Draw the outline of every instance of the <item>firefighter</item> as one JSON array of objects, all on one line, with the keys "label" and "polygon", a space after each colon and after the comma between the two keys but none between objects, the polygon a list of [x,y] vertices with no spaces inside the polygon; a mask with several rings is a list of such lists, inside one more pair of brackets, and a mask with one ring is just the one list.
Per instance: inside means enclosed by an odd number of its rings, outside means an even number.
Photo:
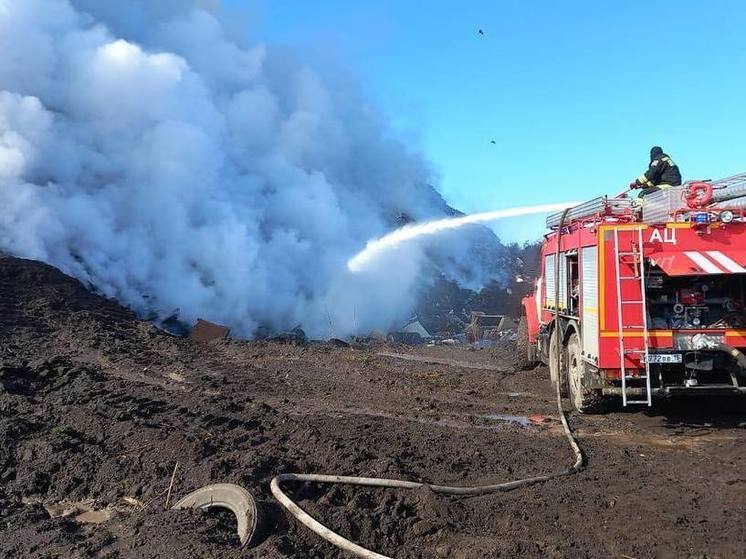
[{"label": "firefighter", "polygon": [[682,184],[681,174],[678,167],[668,155],[663,152],[662,148],[658,146],[654,146],[650,151],[650,161],[649,168],[634,181],[630,184],[630,188],[635,189],[641,188],[642,189],[638,195],[638,200],[640,200],[649,194],[673,186],[678,186]]}]

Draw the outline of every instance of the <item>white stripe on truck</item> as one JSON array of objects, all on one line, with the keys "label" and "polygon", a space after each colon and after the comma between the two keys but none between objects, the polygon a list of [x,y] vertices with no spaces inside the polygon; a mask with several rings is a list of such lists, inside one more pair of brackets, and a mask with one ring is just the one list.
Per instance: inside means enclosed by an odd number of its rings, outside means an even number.
[{"label": "white stripe on truck", "polygon": [[685,251],[685,255],[690,258],[693,262],[707,273],[710,274],[721,274],[725,272],[717,267],[713,262],[709,260],[702,254],[698,252],[692,251]]},{"label": "white stripe on truck", "polygon": [[746,273],[746,268],[745,268],[720,251],[707,251],[706,254],[711,258],[716,261],[722,266],[731,272],[738,273]]}]

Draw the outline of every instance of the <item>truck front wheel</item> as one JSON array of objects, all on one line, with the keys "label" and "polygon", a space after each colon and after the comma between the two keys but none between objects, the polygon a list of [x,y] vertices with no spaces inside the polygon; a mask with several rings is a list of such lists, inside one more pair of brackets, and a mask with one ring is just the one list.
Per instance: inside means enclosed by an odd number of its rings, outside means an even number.
[{"label": "truck front wheel", "polygon": [[587,368],[582,356],[582,348],[579,337],[577,333],[573,333],[569,339],[567,349],[567,377],[569,388],[569,394],[573,407],[580,412],[594,412],[600,410],[603,398],[599,391],[588,388],[584,385],[584,379],[587,372]]},{"label": "truck front wheel", "polygon": [[533,345],[529,340],[527,318],[523,315],[519,321],[516,344],[516,347],[518,355],[518,365],[519,369],[528,369],[532,367],[536,364],[536,353]]}]

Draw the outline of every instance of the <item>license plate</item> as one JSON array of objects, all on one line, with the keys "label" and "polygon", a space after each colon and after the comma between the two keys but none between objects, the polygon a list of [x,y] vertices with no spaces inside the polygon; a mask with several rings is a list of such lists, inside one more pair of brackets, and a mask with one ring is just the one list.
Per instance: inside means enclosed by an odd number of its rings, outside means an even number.
[{"label": "license plate", "polygon": [[675,354],[648,354],[646,359],[642,359],[646,362],[652,364],[678,364],[682,363],[682,355],[677,353]]}]

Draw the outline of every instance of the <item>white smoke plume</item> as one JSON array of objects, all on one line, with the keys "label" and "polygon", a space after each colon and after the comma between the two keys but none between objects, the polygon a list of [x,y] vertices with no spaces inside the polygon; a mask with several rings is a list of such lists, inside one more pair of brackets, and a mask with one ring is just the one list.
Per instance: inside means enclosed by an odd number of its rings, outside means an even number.
[{"label": "white smoke plume", "polygon": [[314,336],[339,335],[390,326],[409,315],[424,251],[414,244],[386,257],[391,260],[370,273],[351,274],[345,262],[369,239],[386,233],[398,211],[418,220],[444,216],[427,185],[435,179],[426,162],[395,139],[386,123],[345,80],[327,78],[286,49],[251,42],[223,21],[217,2],[177,0],[110,2],[98,0],[0,0],[0,250],[50,263],[143,314],[169,315],[176,309],[186,323],[200,317],[231,325],[235,334],[249,336],[259,324],[281,329],[299,324]]}]

